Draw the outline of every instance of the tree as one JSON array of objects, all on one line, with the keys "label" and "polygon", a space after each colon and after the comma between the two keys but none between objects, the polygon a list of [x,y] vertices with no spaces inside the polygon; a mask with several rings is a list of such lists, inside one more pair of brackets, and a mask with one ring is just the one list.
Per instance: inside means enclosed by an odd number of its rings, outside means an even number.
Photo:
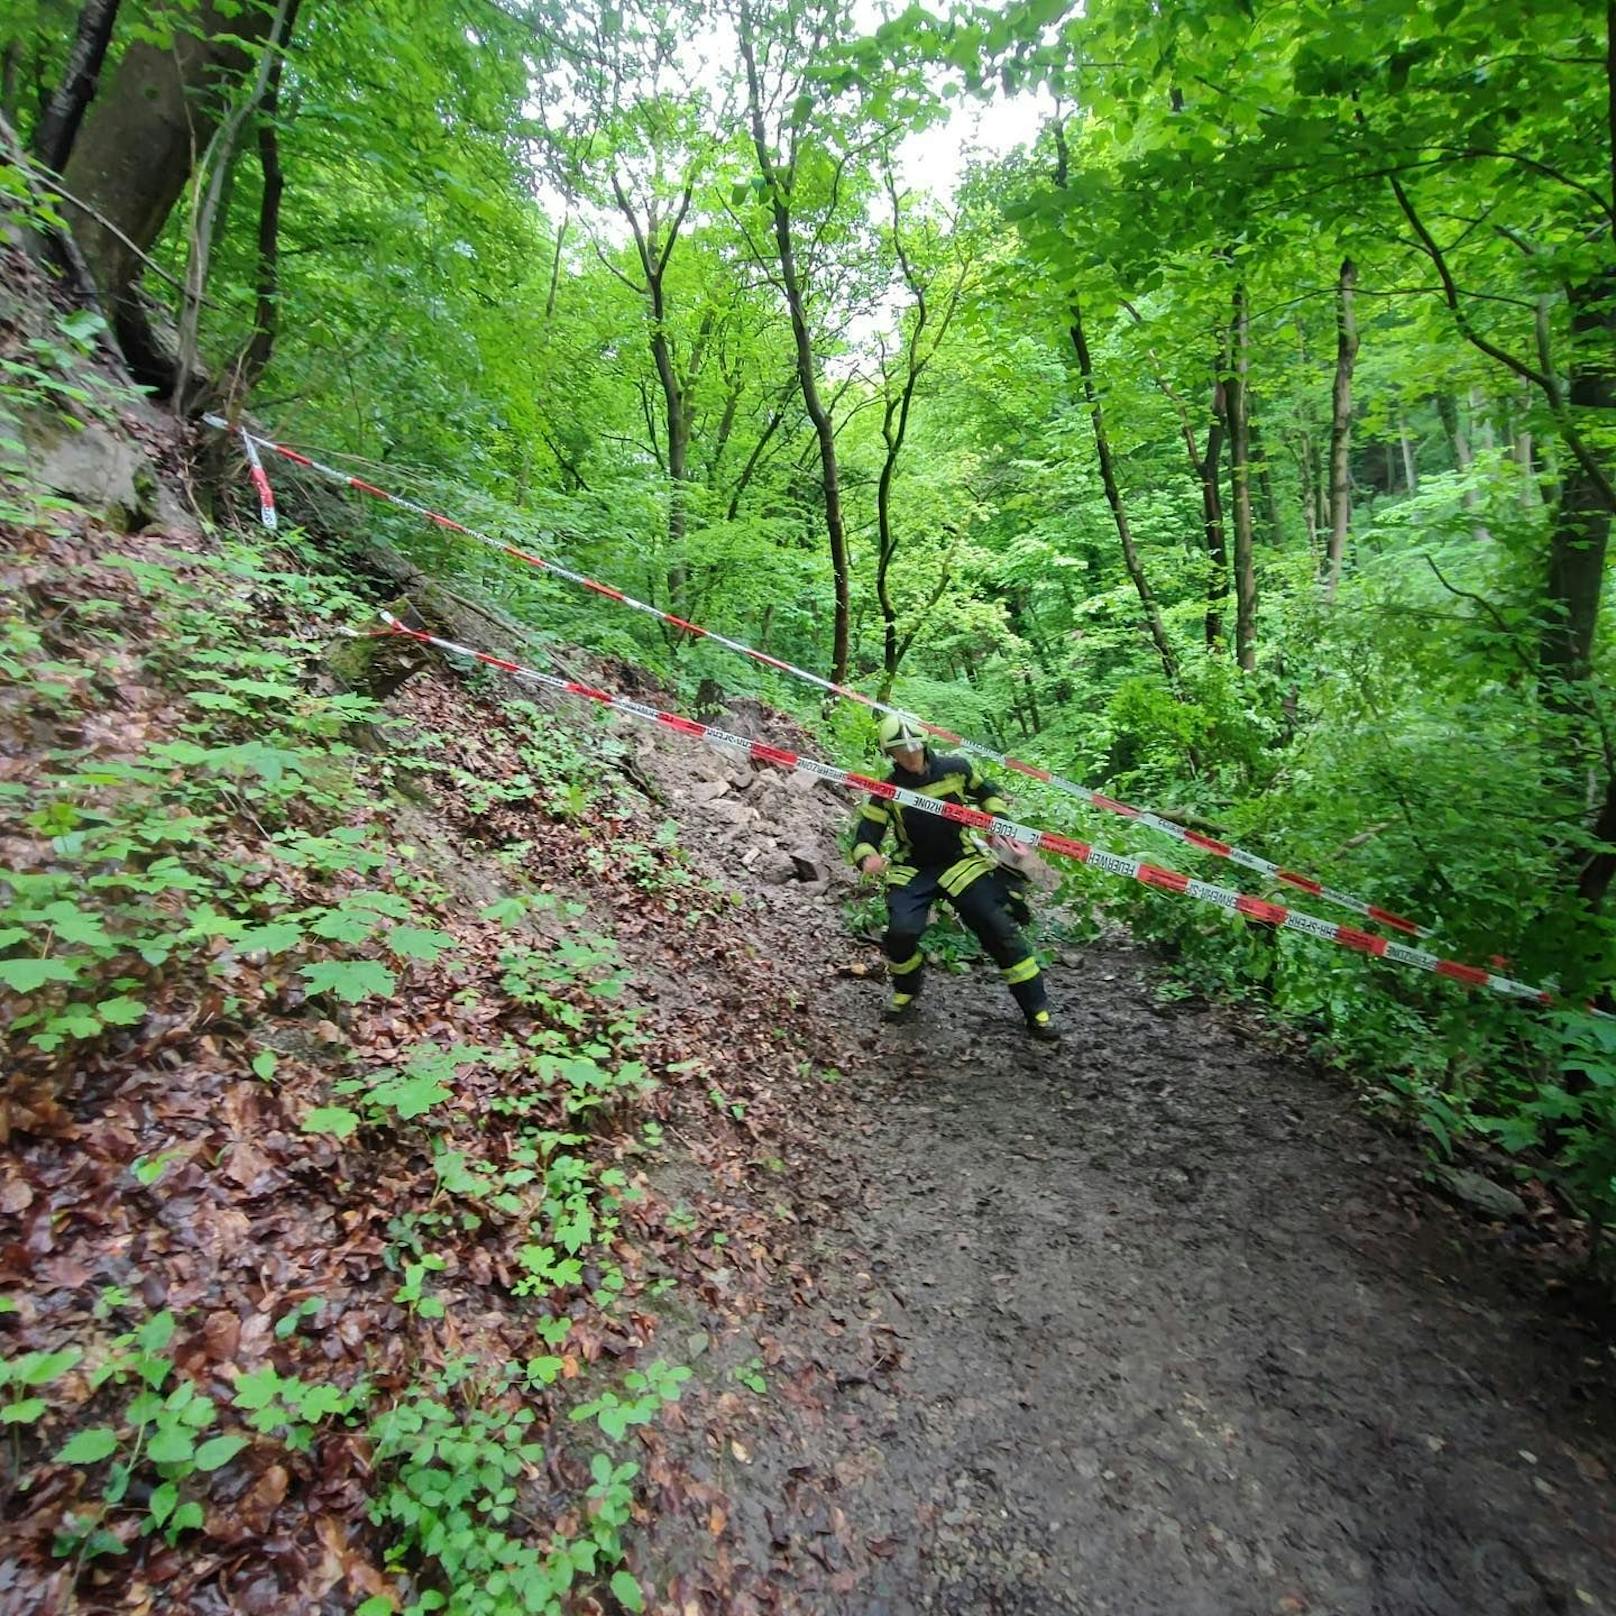
[{"label": "tree", "polygon": [[1329,499],[1330,524],[1326,568],[1326,598],[1334,600],[1339,583],[1351,513],[1350,460],[1353,369],[1358,352],[1358,336],[1353,304],[1353,289],[1358,271],[1350,258],[1345,258],[1340,267],[1336,297],[1337,354],[1332,400],[1329,470],[1330,476]]},{"label": "tree", "polygon": [[194,11],[176,0],[158,0],[141,34],[125,51],[106,90],[92,104],[62,172],[67,191],[78,200],[73,231],[135,374],[167,390],[175,384],[174,362],[158,345],[137,295],[143,264],[180,198],[200,152],[212,141],[235,93],[253,67],[278,8],[257,0],[238,6],[223,0],[200,0]]},{"label": "tree", "polygon": [[[808,310],[808,292],[797,235],[810,115],[815,107],[807,68],[833,36],[836,12],[822,9],[803,19],[786,13],[787,27],[775,39],[774,81],[765,86],[764,68],[772,65],[758,48],[758,23],[752,0],[740,0],[737,12],[738,42],[745,71],[746,105],[754,154],[774,237],[773,270],[788,312],[794,340],[798,383],[818,444],[825,522],[833,580],[833,633],[830,677],[833,683],[846,683],[850,646],[850,573],[834,425],[821,391]],[[851,148],[832,161],[827,196],[822,204],[827,216],[835,214]],[[772,136],[767,124],[767,108],[782,105]]]},{"label": "tree", "polygon": [[94,95],[119,11],[119,0],[86,0],[82,6],[63,79],[47,105],[35,133],[33,147],[35,155],[50,168],[59,172],[64,168],[86,109]]},{"label": "tree", "polygon": [[951,569],[944,564],[930,598],[908,635],[900,639],[890,577],[900,542],[892,517],[893,487],[920,381],[946,338],[958,308],[970,263],[962,250],[951,265],[937,263],[940,233],[930,221],[921,222],[918,249],[926,254],[922,260],[906,243],[903,210],[889,152],[885,156],[883,173],[891,211],[890,243],[901,281],[911,300],[905,325],[896,339],[897,353],[890,353],[884,336],[878,339],[877,365],[880,379],[882,458],[877,481],[877,555],[876,590],[883,623],[883,665],[882,700],[886,698],[925,615],[946,591]]}]

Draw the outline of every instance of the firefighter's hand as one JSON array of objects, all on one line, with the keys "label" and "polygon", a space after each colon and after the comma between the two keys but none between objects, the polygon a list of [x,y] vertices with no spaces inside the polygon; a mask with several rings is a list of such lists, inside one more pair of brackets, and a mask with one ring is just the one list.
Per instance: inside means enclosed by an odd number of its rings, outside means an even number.
[{"label": "firefighter's hand", "polygon": [[860,866],[861,873],[870,876],[877,876],[885,872],[889,865],[889,861],[884,855],[874,854],[866,857],[862,862]]}]

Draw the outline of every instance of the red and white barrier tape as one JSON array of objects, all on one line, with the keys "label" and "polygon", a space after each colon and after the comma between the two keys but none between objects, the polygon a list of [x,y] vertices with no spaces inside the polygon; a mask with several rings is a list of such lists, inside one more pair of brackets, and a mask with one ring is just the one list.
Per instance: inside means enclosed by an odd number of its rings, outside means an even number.
[{"label": "red and white barrier tape", "polygon": [[[239,428],[238,433],[241,440],[252,480],[259,495],[261,524],[270,531],[278,530],[278,518],[275,505],[273,490],[257,450],[253,436],[244,428]],[[217,421],[216,417],[209,417],[210,422]]]},{"label": "red and white barrier tape", "polygon": [[1549,992],[1522,982],[1226,888],[1205,883],[1175,871],[969,807],[947,803],[783,749],[773,747],[625,697],[557,676],[409,627],[383,611],[390,632],[496,667],[520,680],[583,698],[713,745],[1002,836],[1021,845],[1054,854],[1163,891],[1183,895],[1279,928],[1304,933],[1356,952],[1423,970],[1465,984],[1541,1005],[1557,1003]]},{"label": "red and white barrier tape", "polygon": [[[1409,919],[1233,845],[1189,829],[1149,811],[1136,808],[1057,775],[967,739],[900,709],[666,612],[557,563],[463,525],[420,504],[317,461],[276,441],[257,437],[255,442],[331,481],[381,500],[613,601],[876,712],[906,718],[935,738],[1047,785],[1098,810],[1116,814],[1189,846],[1226,860],[1400,932],[1425,939],[1432,931]],[[222,427],[226,424],[216,416],[207,416],[208,424]]]}]

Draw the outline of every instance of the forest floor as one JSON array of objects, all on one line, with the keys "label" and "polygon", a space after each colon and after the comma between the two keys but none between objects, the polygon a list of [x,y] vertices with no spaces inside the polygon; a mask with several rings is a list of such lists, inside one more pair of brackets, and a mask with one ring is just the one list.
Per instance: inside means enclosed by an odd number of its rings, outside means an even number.
[{"label": "forest floor", "polygon": [[[846,934],[826,896],[791,884],[765,887],[756,942],[804,986],[840,1079],[803,1166],[818,1289],[811,1301],[772,1308],[776,1355],[822,1369],[823,1394],[768,1402],[745,1456],[693,1439],[685,1453],[727,1495],[730,1608],[874,1616],[1146,1616],[1453,1616],[1616,1609],[1612,1350],[1501,1225],[1489,1227],[1428,1191],[1415,1147],[1365,1120],[1347,1088],[1200,1003],[1155,1003],[1159,966],[1121,942],[1068,956],[1049,973],[1066,1040],[1055,1050],[1031,1045],[992,974],[931,975],[918,1025],[881,1028],[879,985],[857,976],[873,956]],[[822,789],[751,807],[745,770],[651,735],[640,755],[682,811],[685,839],[734,881],[762,825],[835,872],[834,835],[848,811]],[[655,1530],[657,1552],[675,1566],[695,1551],[668,1517]],[[686,1415],[700,1431],[699,1392]]]}]

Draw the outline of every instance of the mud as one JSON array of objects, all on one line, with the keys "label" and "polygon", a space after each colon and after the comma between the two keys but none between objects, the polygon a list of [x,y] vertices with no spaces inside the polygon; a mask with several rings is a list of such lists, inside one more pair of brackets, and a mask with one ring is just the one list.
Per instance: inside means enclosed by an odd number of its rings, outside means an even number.
[{"label": "mud", "polygon": [[[759,949],[813,997],[826,1064],[838,1067],[813,1145],[794,1160],[817,1286],[769,1305],[770,1393],[750,1406],[751,1431],[732,1446],[674,1436],[674,1451],[724,1504],[654,1528],[651,1558],[699,1601],[666,1608],[862,1616],[1147,1616],[1440,1616],[1616,1609],[1611,1351],[1506,1240],[1427,1191],[1418,1150],[1365,1120],[1344,1083],[1272,1052],[1209,1006],[1155,1003],[1153,962],[1123,946],[1091,949],[1051,970],[1066,1042],[1052,1051],[1027,1044],[1006,994],[987,972],[930,976],[918,1026],[882,1030],[873,954],[841,927],[834,837],[846,803],[656,739],[639,754],[682,814],[685,838],[716,875],[748,890]],[[818,865],[808,882],[783,874],[789,849]]]}]

